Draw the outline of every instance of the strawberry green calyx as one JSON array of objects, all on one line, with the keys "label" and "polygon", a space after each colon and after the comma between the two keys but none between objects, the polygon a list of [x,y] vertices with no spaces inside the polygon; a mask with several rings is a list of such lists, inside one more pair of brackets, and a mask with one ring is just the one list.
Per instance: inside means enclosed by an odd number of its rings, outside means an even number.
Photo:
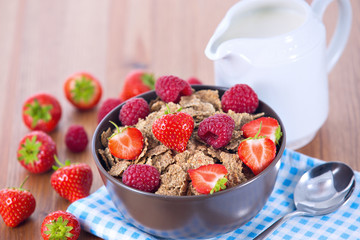
[{"label": "strawberry green calyx", "polygon": [[56,171],[57,170],[60,168],[67,166],[70,166],[71,162],[70,160],[66,160],[64,164],[63,163],[59,161],[58,157],[55,155],[54,154],[54,158],[56,162],[59,166],[55,166],[57,165],[52,166],[52,169]]},{"label": "strawberry green calyx", "polygon": [[155,87],[155,79],[153,74],[144,73],[141,77],[142,82],[151,89],[153,90]]},{"label": "strawberry green calyx", "polygon": [[282,134],[281,128],[280,125],[279,125],[275,132],[275,143],[276,145],[279,144],[279,139],[281,138]]},{"label": "strawberry green calyx", "polygon": [[95,87],[90,79],[89,79],[85,76],[83,76],[79,79],[75,80],[75,85],[73,89],[72,88],[71,93],[75,102],[80,103],[78,102],[83,102],[88,103],[93,97],[95,93]]},{"label": "strawberry green calyx", "polygon": [[45,122],[49,122],[51,119],[52,118],[50,112],[51,111],[53,107],[51,104],[45,105],[40,105],[38,99],[34,99],[34,101],[33,102],[26,105],[27,109],[24,113],[30,116],[31,116],[32,120],[33,120],[31,125],[34,127],[36,126],[39,120],[43,120]]},{"label": "strawberry green calyx", "polygon": [[44,231],[44,233],[49,235],[49,240],[65,240],[72,237],[73,235],[70,231],[74,228],[71,226],[67,226],[67,225],[69,221],[65,219],[65,221],[61,215],[60,217],[55,220],[54,220],[49,224],[45,224],[45,226],[50,230]]},{"label": "strawberry green calyx", "polygon": [[262,122],[261,120],[258,131],[254,137],[254,139],[258,139],[259,137],[259,135],[261,131],[262,126]]},{"label": "strawberry green calyx", "polygon": [[211,189],[210,194],[213,194],[214,192],[218,192],[218,191],[226,189],[226,184],[228,180],[226,177],[222,177],[224,178],[220,178],[216,183],[213,189]]},{"label": "strawberry green calyx", "polygon": [[[278,142],[282,135],[282,133],[280,125],[279,125],[275,132],[275,144],[278,144]],[[259,127],[259,129],[255,136],[252,138],[251,137],[247,139],[257,139],[263,138],[266,136],[259,136],[259,135],[261,131],[262,126],[262,122],[261,120]]]},{"label": "strawberry green calyx", "polygon": [[37,141],[37,137],[35,136],[34,135],[31,139],[29,138],[26,139],[24,144],[21,145],[21,149],[18,152],[20,156],[18,158],[19,161],[23,161],[24,159],[24,163],[27,165],[30,164],[34,164],[34,162],[38,161],[38,155],[40,151],[40,147],[42,146],[42,143]]},{"label": "strawberry green calyx", "polygon": [[166,105],[166,109],[164,113],[165,115],[169,114],[173,114],[181,111],[182,109],[182,107],[181,107],[174,112],[174,113],[170,111],[170,109],[167,103]]},{"label": "strawberry green calyx", "polygon": [[117,131],[112,134],[108,139],[109,139],[118,134],[123,132],[124,131],[128,128],[130,127],[128,126],[126,126],[120,129],[118,125],[112,121],[108,121],[111,123],[116,127]]},{"label": "strawberry green calyx", "polygon": [[244,141],[252,139],[258,139],[265,138],[265,136],[259,136],[259,135],[261,131],[262,126],[262,122],[260,122],[259,128],[257,132],[254,137],[249,137],[241,141]]}]

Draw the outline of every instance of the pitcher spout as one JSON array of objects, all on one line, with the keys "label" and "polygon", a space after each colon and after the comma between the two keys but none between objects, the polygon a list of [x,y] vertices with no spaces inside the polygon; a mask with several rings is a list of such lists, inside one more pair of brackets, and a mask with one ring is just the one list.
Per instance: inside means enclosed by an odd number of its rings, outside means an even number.
[{"label": "pitcher spout", "polygon": [[239,12],[243,11],[242,7],[247,0],[244,0],[239,2],[229,9],[225,16],[219,24],[215,30],[214,34],[210,39],[205,49],[205,54],[209,59],[214,61],[222,59],[239,52],[246,52],[247,40],[246,38],[242,38],[238,36],[235,37],[236,33],[236,23],[239,17]]}]

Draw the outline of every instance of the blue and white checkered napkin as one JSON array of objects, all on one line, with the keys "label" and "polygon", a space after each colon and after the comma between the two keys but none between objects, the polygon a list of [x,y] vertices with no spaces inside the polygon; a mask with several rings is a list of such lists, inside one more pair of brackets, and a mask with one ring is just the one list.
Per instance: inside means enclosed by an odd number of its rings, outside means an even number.
[{"label": "blue and white checkered napkin", "polygon": [[[214,239],[230,240],[239,239],[252,239],[283,215],[294,210],[293,197],[294,188],[299,179],[304,172],[314,166],[323,163],[323,161],[309,157],[299,153],[286,149],[283,155],[277,180],[273,191],[266,204],[256,217],[243,226],[234,231]],[[355,173],[357,182],[355,191],[347,203],[335,212],[328,215],[315,217],[295,217],[288,220],[276,230],[272,234],[269,239],[286,239],[284,240],[310,239],[327,240],[360,239],[360,172]],[[71,204],[67,210],[77,216],[83,229],[103,239],[119,239],[156,240],[157,238],[141,231],[125,221],[117,211],[111,200],[105,187],[103,186],[88,197],[77,201]]]}]

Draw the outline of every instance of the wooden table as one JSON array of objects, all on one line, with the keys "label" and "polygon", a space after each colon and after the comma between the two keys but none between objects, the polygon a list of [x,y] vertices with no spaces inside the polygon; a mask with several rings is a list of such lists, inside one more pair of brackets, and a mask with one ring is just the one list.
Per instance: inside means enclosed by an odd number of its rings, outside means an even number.
[{"label": "wooden table", "polygon": [[[102,100],[111,97],[117,97],[121,90],[124,78],[129,71],[135,68],[144,68],[158,75],[172,74],[185,78],[196,76],[207,84],[214,84],[213,63],[204,56],[204,49],[215,28],[227,10],[236,0],[221,1],[211,0],[157,0],[149,1],[127,0],[99,1],[77,0],[48,1],[40,0],[27,1],[23,0],[12,1],[0,0],[0,136],[1,155],[0,164],[0,189],[10,186],[18,186],[29,173],[17,162],[16,152],[20,139],[29,131],[22,122],[21,107],[26,98],[37,92],[47,92],[56,96],[62,105],[63,115],[58,128],[50,135],[56,142],[60,159],[88,163],[93,170],[94,180],[91,192],[96,191],[102,184],[93,160],[89,146],[85,152],[78,154],[71,153],[65,148],[64,135],[69,126],[76,123],[84,125],[90,138],[97,124],[97,109],[85,112],[76,111],[65,98],[62,87],[66,78],[73,73],[84,70],[92,73],[101,81],[104,91]],[[313,141],[299,151],[305,154],[328,161],[344,161],[356,170],[360,170],[360,70],[360,14],[360,1],[352,0],[354,16],[350,39],[342,57],[329,76],[330,100],[330,111],[328,119]],[[46,214],[58,210],[66,210],[70,202],[59,197],[51,187],[50,178],[52,172],[39,175],[31,174],[25,187],[31,190],[37,201],[37,207],[32,217],[16,228],[9,228],[0,220],[0,239],[40,239],[40,226]],[[335,26],[337,13],[336,2],[329,6],[324,19],[330,35]],[[82,232],[80,239],[99,239],[86,232]]]}]

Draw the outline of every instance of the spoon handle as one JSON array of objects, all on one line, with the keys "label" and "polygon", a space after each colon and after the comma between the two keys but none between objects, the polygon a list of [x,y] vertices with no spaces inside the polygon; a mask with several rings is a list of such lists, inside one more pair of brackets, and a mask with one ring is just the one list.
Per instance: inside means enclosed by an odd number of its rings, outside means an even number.
[{"label": "spoon handle", "polygon": [[305,215],[305,213],[301,211],[295,211],[287,214],[282,217],[275,222],[269,227],[257,236],[254,240],[260,240],[264,239],[270,235],[274,230],[288,219],[295,216],[300,216]]}]

